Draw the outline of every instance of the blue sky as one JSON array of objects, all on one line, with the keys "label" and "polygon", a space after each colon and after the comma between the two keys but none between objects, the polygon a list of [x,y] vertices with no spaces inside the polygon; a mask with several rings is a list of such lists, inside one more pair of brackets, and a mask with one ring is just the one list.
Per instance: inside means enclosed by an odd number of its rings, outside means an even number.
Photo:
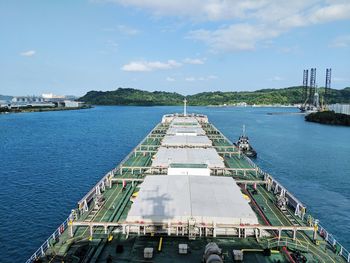
[{"label": "blue sky", "polygon": [[323,87],[326,67],[332,67],[332,87],[340,89],[350,85],[350,0],[179,0],[175,1],[159,0],[62,0],[58,1],[30,0],[2,0],[0,4],[0,94],[15,95],[28,95],[46,93],[82,95],[91,90],[113,90],[119,87],[129,87],[152,91],[160,90],[190,94],[206,91],[236,91],[293,86],[301,84],[303,69],[317,67],[317,84]]}]

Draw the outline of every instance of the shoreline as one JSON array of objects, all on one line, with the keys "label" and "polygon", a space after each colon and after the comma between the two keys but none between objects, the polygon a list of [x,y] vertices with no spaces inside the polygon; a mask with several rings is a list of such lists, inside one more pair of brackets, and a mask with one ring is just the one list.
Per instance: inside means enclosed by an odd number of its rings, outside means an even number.
[{"label": "shoreline", "polygon": [[22,113],[26,113],[39,112],[58,111],[64,111],[75,110],[90,109],[94,107],[90,106],[84,106],[82,107],[73,107],[67,108],[63,107],[57,108],[31,108],[17,109],[13,109],[15,110],[10,109],[7,111],[1,111],[0,114],[5,114]]},{"label": "shoreline", "polygon": [[339,113],[335,113],[334,111],[326,111],[322,112],[310,113],[311,114],[305,116],[305,121],[327,125],[338,126],[342,126],[349,127],[350,125],[350,115],[343,114]]}]

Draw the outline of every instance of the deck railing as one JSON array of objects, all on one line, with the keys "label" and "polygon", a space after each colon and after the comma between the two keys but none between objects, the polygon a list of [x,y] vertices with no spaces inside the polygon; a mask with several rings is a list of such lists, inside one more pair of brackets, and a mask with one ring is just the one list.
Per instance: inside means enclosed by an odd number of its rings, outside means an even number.
[{"label": "deck railing", "polygon": [[[311,222],[313,226],[317,223],[318,228],[318,232],[323,239],[334,248],[338,250],[337,252],[341,256],[346,260],[346,262],[350,263],[350,252],[343,247],[335,238],[334,236],[327,231],[324,227],[319,224],[317,219],[315,219],[310,215],[305,213],[301,218],[305,223],[310,224],[310,222],[308,222],[308,218],[311,218]],[[290,192],[286,191],[285,195],[287,196],[289,200],[289,204],[295,209],[300,209],[302,208],[306,210],[306,207],[295,197]],[[278,187],[282,187],[285,189],[282,185],[269,174],[263,171],[259,168],[258,169],[259,173],[265,177],[263,178],[268,178],[268,177],[272,178],[273,182],[275,182],[275,188],[278,184],[280,186]],[[251,160],[247,157],[244,157],[249,160]]]},{"label": "deck railing", "polygon": [[55,240],[60,236],[61,236],[64,231],[65,230],[66,230],[68,226],[68,222],[72,219],[72,215],[70,214],[68,218],[57,228],[54,232],[33,254],[26,262],[27,263],[31,263],[43,256],[45,255],[45,253],[50,246],[51,246],[50,242],[52,241],[50,240]]},{"label": "deck railing", "polygon": [[[305,213],[301,218],[305,223],[309,224],[311,223],[307,221],[310,216],[312,220],[311,224],[315,225],[317,221],[318,231],[319,235],[324,238],[324,240],[334,248],[338,250],[339,255],[343,257],[346,261],[346,262],[350,263],[350,252],[343,247],[335,238],[334,236],[327,231],[324,227],[319,224],[317,219],[315,219],[310,215]],[[306,207],[295,197],[290,192],[286,191],[285,195],[287,196],[289,200],[289,204],[295,209],[302,209],[302,208],[306,210]],[[285,189],[282,185],[269,174],[263,171],[259,168],[258,169],[259,173],[265,177],[263,178],[267,178],[270,177],[275,183],[275,188],[277,184]],[[249,159],[248,157],[245,158]]]},{"label": "deck railing", "polygon": [[[114,175],[114,174],[120,167],[126,161],[130,158],[133,153],[148,137],[159,125],[156,126],[156,127],[152,129],[142,141],[123,159],[118,166],[107,173],[89,192],[78,202],[78,206],[80,206],[84,204],[84,202],[88,203],[96,194],[96,189],[99,188],[103,185],[104,185],[107,180],[109,176]],[[50,246],[50,242],[52,239],[54,240],[58,237],[67,229],[68,223],[72,218],[72,214],[71,213],[68,217],[50,236],[33,254],[26,262],[27,263],[31,263],[33,262],[40,257],[45,255],[45,253]]]},{"label": "deck railing", "polygon": [[[305,214],[306,208],[293,194],[286,190],[287,189],[269,174],[270,173],[265,172],[260,168],[249,158],[246,155],[242,154],[243,158],[253,167],[258,169],[258,173],[266,178],[272,179],[273,187],[279,187],[280,189],[284,189],[286,195],[289,201],[289,205],[291,205],[295,210],[295,214],[299,216],[303,220],[307,220],[307,215]],[[328,232],[325,228],[318,224],[318,232],[325,240],[329,244],[336,249],[336,252],[346,260],[346,262],[350,263],[350,252],[343,247],[335,238],[333,235]],[[219,132],[221,136],[225,139],[231,144],[234,144],[225,136],[212,124],[210,125]],[[315,224],[316,219],[313,219],[313,224]]]},{"label": "deck railing", "polygon": [[[336,249],[336,252],[346,260],[346,262],[350,263],[350,252],[343,247],[335,238],[332,234],[331,234],[323,227],[318,223],[318,220],[311,217],[312,221],[311,222],[314,226],[317,222],[318,232],[322,238],[323,237],[326,242]],[[55,231],[33,254],[25,263],[31,263],[42,256],[44,256],[45,252],[50,246],[50,241],[54,240],[62,234],[66,230],[68,226],[68,222],[72,219],[72,213]],[[86,201],[88,202],[95,196],[96,192],[96,188],[101,186],[112,173],[114,174],[126,160],[130,158],[133,153],[148,137],[159,125],[158,125],[153,129],[152,129],[146,137],[126,156],[118,166],[106,174],[85,196],[80,200],[78,204],[81,204]],[[253,167],[258,169],[258,173],[266,178],[271,178],[274,183],[274,187],[278,186],[284,189],[290,203],[296,210],[301,208],[306,209],[306,207],[293,195],[289,192],[276,180],[269,174],[265,172],[260,168],[249,158],[243,154],[243,158]],[[211,124],[213,128],[220,132],[220,135],[231,144],[234,144],[225,136],[212,124]],[[302,216],[302,220],[306,220],[306,217]]]},{"label": "deck railing", "polygon": [[153,131],[157,129],[159,125],[158,125],[150,131],[147,135],[131,152],[120,162],[118,166],[109,172],[92,188],[78,203],[79,207],[80,207],[87,203],[91,201],[91,200],[96,194],[98,188],[101,188],[101,186],[105,185],[108,180],[109,177],[114,175],[127,160],[131,157],[135,150],[137,150],[146,140]]},{"label": "deck railing", "polygon": [[[265,179],[270,178],[272,182],[272,186],[276,189],[283,190],[285,195],[286,195],[289,200],[289,204],[295,209],[295,214],[302,218],[304,217],[304,211],[306,211],[306,206],[301,203],[297,198],[284,187],[275,179],[269,174],[265,172],[253,162],[250,158],[243,154],[241,156],[254,168],[256,168],[259,174],[263,176]],[[212,124],[210,124],[214,130],[215,129],[229,144],[233,145],[232,141],[231,141],[224,135]]]},{"label": "deck railing", "polygon": [[307,215],[309,216],[306,218],[311,218],[307,223],[315,225],[317,225],[319,235],[333,248],[335,253],[343,257],[346,261],[346,262],[350,262],[350,252],[337,241],[334,236],[330,233],[321,225],[320,224],[318,220],[313,218],[311,215]]},{"label": "deck railing", "polygon": [[309,243],[305,241],[304,242],[297,239],[294,240],[290,238],[275,238],[267,240],[267,248],[271,248],[282,247],[288,247],[293,249],[300,250],[309,251]]}]

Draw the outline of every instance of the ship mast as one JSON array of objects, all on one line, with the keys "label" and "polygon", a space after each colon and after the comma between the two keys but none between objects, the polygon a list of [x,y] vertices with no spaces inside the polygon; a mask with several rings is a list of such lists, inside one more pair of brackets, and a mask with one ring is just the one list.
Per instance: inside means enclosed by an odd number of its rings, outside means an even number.
[{"label": "ship mast", "polygon": [[187,116],[187,99],[185,98],[183,102],[184,102],[184,116]]},{"label": "ship mast", "polygon": [[245,125],[243,123],[243,135],[245,138]]}]

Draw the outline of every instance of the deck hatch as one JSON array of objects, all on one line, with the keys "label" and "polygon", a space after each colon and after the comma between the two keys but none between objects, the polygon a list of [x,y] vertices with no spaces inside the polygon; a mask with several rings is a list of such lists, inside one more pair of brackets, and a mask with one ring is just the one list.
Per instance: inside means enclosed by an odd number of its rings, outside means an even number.
[{"label": "deck hatch", "polygon": [[146,223],[157,222],[171,223],[186,222],[193,217],[197,223],[211,224],[214,222],[218,224],[258,224],[257,218],[248,203],[244,198],[239,187],[235,183],[233,179],[229,177],[210,176],[206,177],[200,176],[147,176],[142,184],[138,195],[128,214],[127,221],[129,222],[142,221]]}]

